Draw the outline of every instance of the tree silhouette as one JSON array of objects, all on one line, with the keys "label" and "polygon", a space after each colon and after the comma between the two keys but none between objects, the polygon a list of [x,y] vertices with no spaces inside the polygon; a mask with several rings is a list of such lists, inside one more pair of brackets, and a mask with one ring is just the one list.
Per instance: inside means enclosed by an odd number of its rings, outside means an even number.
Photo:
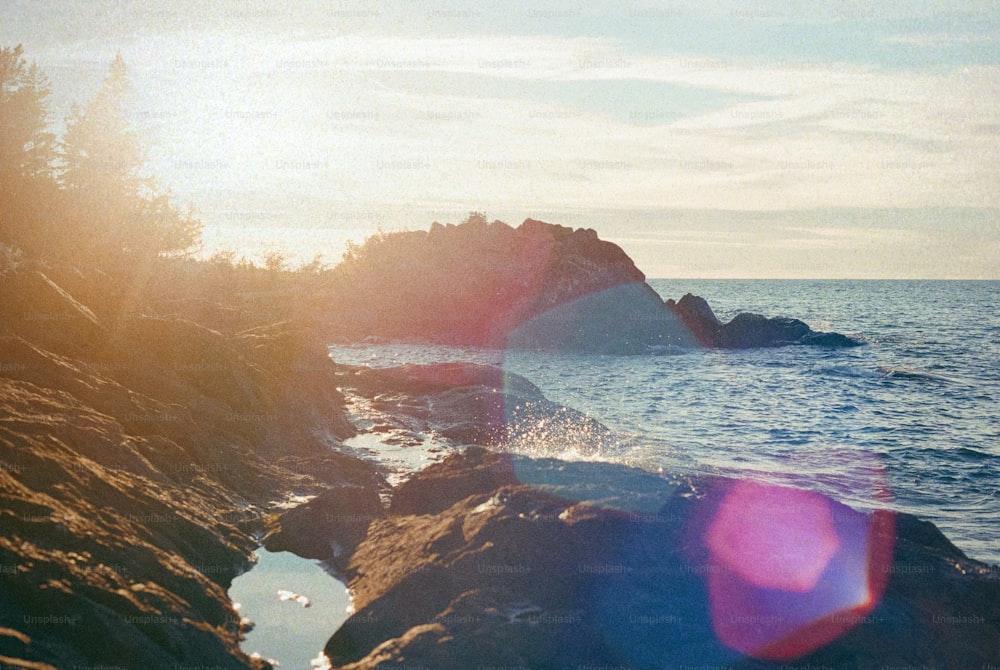
[{"label": "tree silhouette", "polygon": [[199,241],[201,225],[191,212],[182,213],[172,204],[169,192],[162,192],[153,179],[144,173],[145,157],[141,142],[129,123],[126,108],[129,86],[125,62],[119,53],[112,62],[102,87],[94,98],[84,106],[75,105],[67,121],[67,130],[60,144],[62,167],[59,180],[68,198],[72,214],[67,222],[73,238],[74,253],[113,259],[122,256],[153,256],[164,253],[187,251]]},{"label": "tree silhouette", "polygon": [[145,181],[140,175],[144,162],[142,147],[135,132],[130,129],[125,108],[126,97],[129,90],[126,67],[123,59],[119,53],[113,61],[103,85],[97,95],[84,107],[74,104],[61,145],[64,168],[59,178],[69,192],[87,192],[109,199],[113,196],[138,195]]},{"label": "tree silhouette", "polygon": [[12,48],[0,48],[0,154],[0,179],[8,180],[17,178],[49,175],[55,157],[54,136],[48,129],[48,112],[46,100],[50,93],[48,81],[35,63],[28,65],[23,56],[23,47],[19,45]]},{"label": "tree silhouette", "polygon": [[48,113],[47,101],[50,91],[47,79],[34,62],[29,65],[23,57],[23,47],[19,46],[0,48],[0,240],[29,250],[39,246],[50,237],[49,223],[52,219],[45,210],[55,202],[55,185],[52,179],[53,166],[56,158],[55,137],[48,129]]}]

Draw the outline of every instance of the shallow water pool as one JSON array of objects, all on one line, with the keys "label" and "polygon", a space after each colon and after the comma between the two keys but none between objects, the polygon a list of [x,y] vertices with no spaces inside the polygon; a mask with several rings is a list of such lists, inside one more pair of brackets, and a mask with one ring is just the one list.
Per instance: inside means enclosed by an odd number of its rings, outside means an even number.
[{"label": "shallow water pool", "polygon": [[239,604],[239,613],[255,623],[240,646],[248,654],[258,653],[262,657],[279,661],[281,668],[296,670],[310,668],[312,659],[316,659],[330,637],[348,617],[351,602],[345,585],[325,570],[318,561],[302,558],[289,552],[271,552],[261,548],[256,551],[257,562],[251,570],[234,579],[228,593],[233,602]]}]

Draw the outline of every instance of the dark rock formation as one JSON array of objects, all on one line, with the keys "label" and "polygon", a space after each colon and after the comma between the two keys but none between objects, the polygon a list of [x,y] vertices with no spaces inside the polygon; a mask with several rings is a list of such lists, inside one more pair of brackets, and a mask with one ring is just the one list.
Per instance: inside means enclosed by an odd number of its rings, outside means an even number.
[{"label": "dark rock formation", "polygon": [[[985,667],[1000,656],[1000,576],[989,567],[968,559],[930,524],[906,515],[862,514],[815,494],[802,494],[821,504],[840,539],[812,595],[757,588],[762,600],[741,601],[736,590],[723,603],[713,599],[717,586],[739,578],[711,557],[707,529],[735,483],[724,479],[670,480],[620,466],[526,459],[471,449],[423,471],[398,490],[391,517],[373,524],[348,566],[357,612],[330,640],[325,650],[335,667],[356,670],[407,665],[432,668],[517,667],[543,668],[612,667],[647,668],[706,666],[745,668],[812,667]],[[720,635],[744,631],[752,636],[828,598],[851,596],[849,588],[829,588],[859,571],[854,556],[860,556],[873,597],[857,606],[832,611],[795,635],[747,656],[720,642]],[[781,570],[768,562],[760,565],[766,579]],[[868,539],[852,544],[850,534],[863,531]],[[787,528],[778,537],[795,537]],[[758,601],[764,609],[746,609]]]},{"label": "dark rock formation", "polygon": [[645,282],[635,282],[604,289],[557,305],[517,325],[508,335],[506,345],[513,349],[564,351],[628,355],[649,353],[654,347],[695,347],[698,343],[677,317],[664,307],[660,297]]},{"label": "dark rock formation", "polygon": [[238,668],[262,666],[238,650],[240,624],[225,591],[232,578],[246,569],[267,512],[290,495],[312,495],[348,487],[376,496],[381,483],[370,464],[331,451],[330,445],[353,434],[336,387],[336,371],[323,346],[289,324],[225,334],[195,322],[182,300],[171,302],[169,313],[155,311],[141,289],[100,273],[46,267],[43,274],[28,266],[4,276],[0,286],[0,663],[6,667],[203,667]]},{"label": "dark rock formation", "polygon": [[264,546],[272,552],[289,551],[301,557],[312,558],[325,561],[335,567],[342,568],[357,546],[365,537],[369,526],[372,522],[386,516],[377,490],[371,487],[347,484],[326,491],[310,501],[267,519]]},{"label": "dark rock formation", "polygon": [[838,333],[816,332],[800,320],[783,317],[768,317],[751,313],[740,313],[727,323],[721,322],[704,299],[688,293],[678,301],[667,299],[666,304],[670,311],[677,315],[702,346],[718,348],[737,349],[764,347],[773,347],[797,344],[836,347],[860,346],[860,341]]}]

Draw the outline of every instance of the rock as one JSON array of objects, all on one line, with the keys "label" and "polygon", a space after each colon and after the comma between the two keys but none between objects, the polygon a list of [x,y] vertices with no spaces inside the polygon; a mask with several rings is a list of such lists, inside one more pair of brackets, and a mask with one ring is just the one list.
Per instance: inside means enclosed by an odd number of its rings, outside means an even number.
[{"label": "rock", "polygon": [[385,516],[378,493],[374,488],[348,484],[327,490],[315,498],[278,515],[274,515],[267,520],[264,545],[270,552],[289,551],[301,557],[323,560],[336,567],[343,567],[346,561],[366,535],[370,523]]},{"label": "rock", "polygon": [[435,515],[470,496],[485,494],[503,486],[516,484],[517,480],[513,467],[513,461],[510,455],[496,453],[480,447],[469,447],[463,454],[450,456],[442,462],[430,465],[399,486],[393,493],[390,511],[391,515]]},{"label": "rock", "polygon": [[863,345],[863,341],[853,337],[833,332],[811,332],[802,336],[798,342],[799,344],[829,347],[851,347]]},{"label": "rock", "polygon": [[723,325],[716,316],[704,298],[687,293],[677,302],[670,298],[665,303],[669,310],[678,315],[686,326],[702,346],[711,347],[716,341],[718,329]]},{"label": "rock", "polygon": [[784,346],[794,344],[834,347],[850,347],[862,344],[859,340],[837,333],[816,332],[800,320],[783,317],[768,317],[751,313],[740,313],[727,323],[723,323],[719,320],[703,298],[686,293],[679,301],[667,300],[666,307],[680,319],[703,347],[737,349]]},{"label": "rock", "polygon": [[[391,517],[374,523],[347,567],[357,611],[331,638],[325,650],[335,667],[355,670],[404,664],[445,669],[477,667],[607,667],[658,668],[690,665],[744,668],[929,666],[934,667],[984,667],[1000,654],[1000,577],[995,569],[968,559],[930,524],[899,513],[862,514],[817,494],[717,478],[669,479],[602,463],[560,464],[470,450],[422,472],[398,490]],[[758,637],[807,615],[793,637],[740,652],[741,634]],[[737,490],[777,495],[764,507],[731,499]],[[760,553],[726,554],[725,544],[755,542]],[[762,520],[781,525],[783,533],[744,531]],[[813,555],[821,557],[827,569],[797,573]],[[838,540],[819,554],[816,540],[831,531]],[[713,538],[727,505],[732,508],[724,535]],[[771,587],[751,587],[749,579],[766,578]]]},{"label": "rock", "polygon": [[618,245],[599,239],[595,230],[573,229],[527,218],[517,229],[497,221],[490,224],[476,217],[458,226],[433,226],[430,232],[393,233],[370,241],[340,267],[337,279],[320,300],[325,312],[351,315],[351,319],[328,320],[325,329],[331,341],[343,336],[357,341],[372,336],[391,339],[418,339],[446,343],[541,349],[563,349],[635,353],[647,345],[695,343],[645,282],[645,276]]},{"label": "rock", "polygon": [[[315,495],[331,488],[355,491],[345,507],[376,499],[384,483],[370,464],[330,450],[352,431],[336,386],[337,372],[324,347],[289,323],[228,336],[191,319],[182,296],[170,302],[170,314],[157,313],[140,289],[100,274],[53,268],[42,275],[27,267],[8,273],[0,285],[0,599],[0,660],[9,667],[265,667],[239,650],[241,623],[225,591],[232,579],[248,568],[265,516],[292,495]],[[205,295],[213,288],[195,283],[193,294]],[[345,535],[357,539],[357,529],[347,524]],[[118,299],[124,285],[133,300]],[[56,276],[68,278],[69,289]]]},{"label": "rock", "polygon": [[17,334],[32,342],[63,355],[95,357],[100,351],[108,336],[107,330],[93,310],[76,299],[43,272],[26,268],[20,271],[6,274],[0,284],[0,310],[4,330]]},{"label": "rock", "polygon": [[720,346],[724,348],[750,348],[774,346],[782,346],[799,342],[806,335],[811,332],[808,326],[800,320],[781,317],[768,318],[758,314],[748,313],[740,313],[720,329],[719,338]]},{"label": "rock", "polygon": [[559,303],[517,325],[507,336],[506,343],[507,348],[548,351],[569,351],[611,354],[647,354],[652,347],[695,347],[697,343],[683,323],[671,312],[664,308],[660,297],[644,282],[632,282],[594,291],[572,300]]},{"label": "rock", "polygon": [[462,363],[445,363],[426,365],[407,365],[389,368],[374,369],[364,368],[342,369],[339,382],[346,392],[357,393],[391,409],[397,417],[406,417],[415,432],[432,433],[457,445],[477,445],[509,448],[532,447],[563,452],[574,449],[591,455],[616,448],[617,440],[613,432],[601,423],[580,412],[550,401],[527,379],[497,367]]},{"label": "rock", "polygon": [[741,348],[803,344],[850,347],[860,342],[836,333],[816,333],[799,320],[746,314],[722,325],[704,300],[688,294],[679,301],[663,301],[646,282],[644,275],[618,245],[600,239],[594,229],[573,229],[528,218],[516,229],[498,221],[489,224],[479,215],[460,225],[433,225],[430,230],[394,233],[371,239],[351,254],[311,310],[339,315],[322,326],[329,340],[412,340],[518,349],[630,355],[672,348],[712,347]]}]

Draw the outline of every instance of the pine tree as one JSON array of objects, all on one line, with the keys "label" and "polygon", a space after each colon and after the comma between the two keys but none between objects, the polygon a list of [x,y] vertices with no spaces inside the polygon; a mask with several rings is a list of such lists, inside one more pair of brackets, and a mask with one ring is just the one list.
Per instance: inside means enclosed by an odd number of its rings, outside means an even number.
[{"label": "pine tree", "polygon": [[48,81],[36,64],[28,64],[24,59],[22,45],[0,48],[0,242],[32,251],[43,245],[50,236],[51,218],[46,210],[55,200],[54,164],[56,159],[55,136],[49,130],[47,99],[50,93]]},{"label": "pine tree", "polygon": [[23,57],[23,47],[19,45],[12,48],[0,48],[0,173],[0,179],[43,176],[50,173],[55,156],[54,149],[54,135],[48,131],[48,116],[47,99],[50,93],[48,81],[35,63],[28,65]]},{"label": "pine tree", "polygon": [[67,121],[67,129],[61,143],[62,170],[59,178],[74,212],[68,226],[75,231],[74,245],[76,252],[96,256],[153,256],[164,253],[187,251],[200,239],[200,223],[191,212],[183,214],[173,205],[168,192],[161,192],[152,178],[144,173],[145,157],[141,142],[129,123],[126,108],[129,85],[125,61],[119,53],[112,62],[102,87],[95,97],[83,107],[76,105]]},{"label": "pine tree", "polygon": [[113,61],[103,85],[97,95],[84,107],[75,104],[67,123],[67,129],[61,144],[64,166],[60,179],[69,192],[87,192],[105,197],[128,195],[138,195],[145,182],[140,175],[144,162],[142,147],[135,132],[130,129],[125,107],[126,99],[129,89],[126,66],[119,53]]}]

